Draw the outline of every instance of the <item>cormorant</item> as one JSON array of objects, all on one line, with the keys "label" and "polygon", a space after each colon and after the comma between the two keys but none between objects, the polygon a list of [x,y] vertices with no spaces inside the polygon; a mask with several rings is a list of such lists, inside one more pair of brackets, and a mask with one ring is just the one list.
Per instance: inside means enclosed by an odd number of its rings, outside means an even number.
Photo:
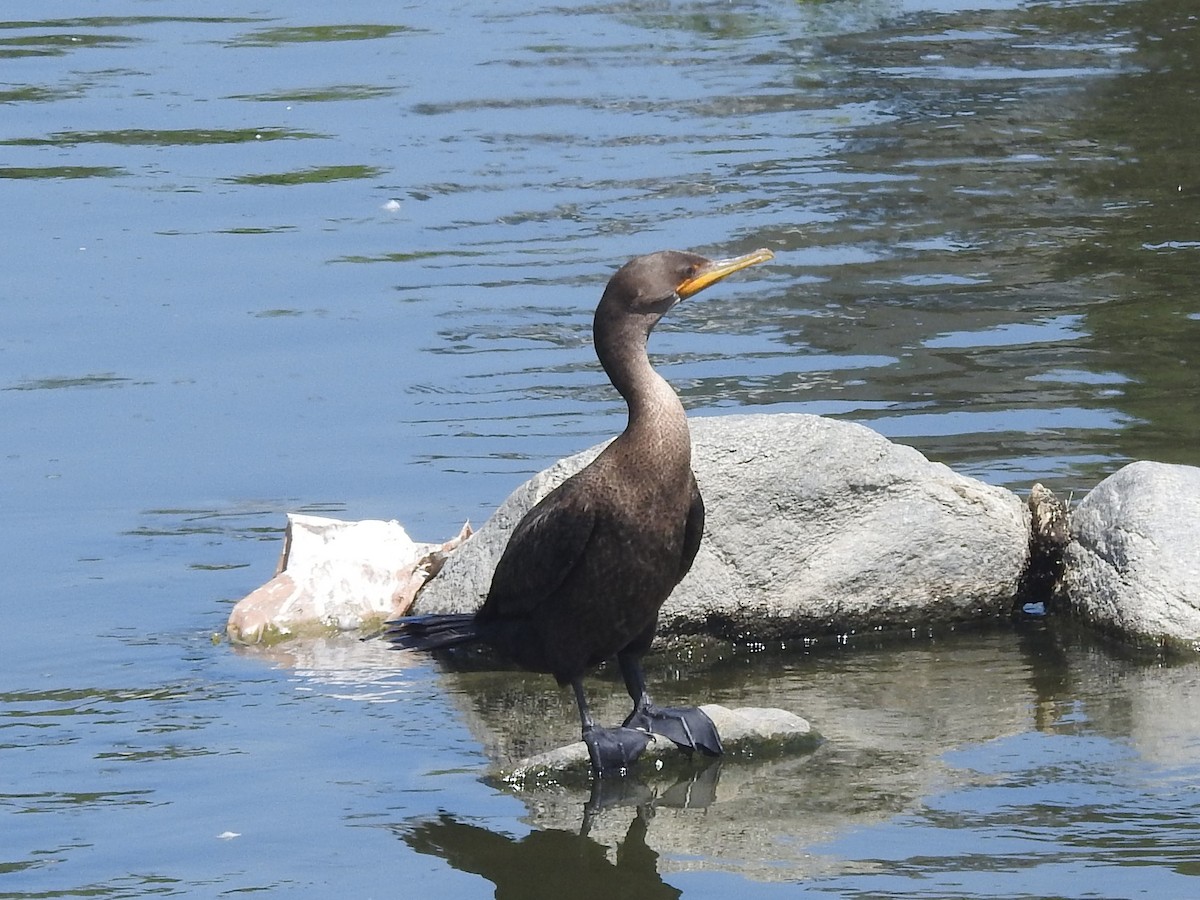
[{"label": "cormorant", "polygon": [[[649,741],[648,731],[669,738],[685,750],[720,756],[722,745],[712,721],[698,708],[660,708],[651,704],[640,661],[650,647],[662,604],[691,567],[701,542],[705,508],[691,468],[691,444],[685,410],[671,386],[651,367],[645,347],[652,328],[674,305],[736,271],[773,257],[766,249],[716,262],[691,253],[667,251],[636,257],[621,267],[609,281],[593,319],[594,348],[603,368],[628,405],[628,425],[591,463],[540,500],[516,526],[496,567],[487,598],[476,614],[411,616],[390,621],[385,637],[399,649],[428,650],[479,641],[525,669],[552,674],[561,685],[572,684],[592,765],[597,776],[624,770],[636,760]],[[615,656],[635,708],[620,727],[601,728],[593,720],[581,686],[584,672]]]}]

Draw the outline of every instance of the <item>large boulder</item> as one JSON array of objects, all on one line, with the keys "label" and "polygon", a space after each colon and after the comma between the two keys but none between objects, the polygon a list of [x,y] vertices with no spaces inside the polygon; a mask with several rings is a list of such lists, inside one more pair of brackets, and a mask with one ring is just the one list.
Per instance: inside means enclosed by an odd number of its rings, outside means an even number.
[{"label": "large boulder", "polygon": [[[1015,601],[1029,554],[1030,529],[1028,508],[1012,492],[967,478],[862,426],[808,415],[775,414],[693,419],[693,466],[707,505],[705,538],[692,570],[663,607],[659,631],[669,634],[710,634],[747,641],[880,629],[910,629],[1007,615]],[[418,594],[415,612],[471,612],[486,596],[492,572],[513,527],[535,502],[597,455],[599,445],[552,466],[516,490],[481,529],[451,556],[441,573]]]},{"label": "large boulder", "polygon": [[1200,468],[1141,461],[1127,465],[1100,483],[1071,513],[1072,540],[1067,549],[1063,591],[1071,609],[1098,627],[1137,643],[1200,650]]}]

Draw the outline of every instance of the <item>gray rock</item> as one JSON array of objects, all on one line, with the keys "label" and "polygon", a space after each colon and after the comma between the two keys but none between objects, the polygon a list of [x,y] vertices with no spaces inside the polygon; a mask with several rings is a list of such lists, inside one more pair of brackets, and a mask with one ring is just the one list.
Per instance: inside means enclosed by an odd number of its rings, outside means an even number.
[{"label": "gray rock", "polygon": [[1063,591],[1071,608],[1096,626],[1136,642],[1200,650],[1200,468],[1142,461],[1129,464],[1100,483],[1072,512],[1072,540],[1067,549]]},{"label": "gray rock", "polygon": [[[1028,508],[1011,492],[962,476],[862,426],[805,415],[772,414],[693,419],[693,464],[707,507],[706,537],[692,570],[661,610],[660,632],[671,634],[705,633],[751,641],[872,629],[905,629],[1006,615],[1013,604],[1028,556],[1030,529]],[[492,571],[512,529],[528,507],[599,452],[596,446],[540,473],[510,496],[491,519],[455,553],[416,599],[418,613],[474,610],[486,595]]]},{"label": "gray rock", "polygon": [[[756,757],[787,752],[809,752],[822,741],[806,720],[785,710],[768,708],[744,708],[732,709],[709,703],[700,708],[711,718],[721,737],[727,756]],[[511,768],[501,772],[500,777],[511,784],[523,785],[528,781],[554,777],[558,773],[569,770],[586,771],[590,765],[587,747],[581,740],[518,761]],[[643,754],[638,766],[644,766],[654,760],[679,753],[674,744],[665,738],[653,738]]]}]

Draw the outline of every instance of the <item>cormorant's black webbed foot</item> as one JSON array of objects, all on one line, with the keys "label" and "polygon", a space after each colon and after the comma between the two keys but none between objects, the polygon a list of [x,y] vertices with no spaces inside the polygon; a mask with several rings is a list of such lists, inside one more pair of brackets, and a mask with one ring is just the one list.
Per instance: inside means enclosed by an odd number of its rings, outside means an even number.
[{"label": "cormorant's black webbed foot", "polygon": [[697,707],[657,707],[649,703],[639,703],[624,723],[625,728],[647,731],[670,739],[681,749],[688,753],[698,750],[706,756],[719,756],[723,754],[723,747],[715,725],[707,714]]},{"label": "cormorant's black webbed foot", "polygon": [[594,725],[583,729],[582,737],[588,749],[593,771],[599,777],[624,774],[637,760],[653,737],[646,731],[628,727],[601,728]]}]

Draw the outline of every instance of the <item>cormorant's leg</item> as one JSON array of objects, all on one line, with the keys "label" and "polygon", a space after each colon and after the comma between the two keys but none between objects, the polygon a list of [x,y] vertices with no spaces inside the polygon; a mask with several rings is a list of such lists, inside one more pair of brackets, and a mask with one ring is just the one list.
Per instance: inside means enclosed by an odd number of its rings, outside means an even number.
[{"label": "cormorant's leg", "polygon": [[723,749],[717,729],[709,716],[697,707],[655,707],[646,690],[639,653],[627,650],[616,655],[629,693],[634,702],[634,709],[623,724],[626,728],[644,730],[668,738],[689,754],[698,748],[706,756],[721,756]]},{"label": "cormorant's leg", "polygon": [[598,727],[593,719],[584,695],[581,680],[577,678],[571,682],[580,714],[582,729],[582,738],[588,748],[593,771],[597,777],[622,773],[634,764],[653,736],[646,731],[623,726],[608,728]]}]

